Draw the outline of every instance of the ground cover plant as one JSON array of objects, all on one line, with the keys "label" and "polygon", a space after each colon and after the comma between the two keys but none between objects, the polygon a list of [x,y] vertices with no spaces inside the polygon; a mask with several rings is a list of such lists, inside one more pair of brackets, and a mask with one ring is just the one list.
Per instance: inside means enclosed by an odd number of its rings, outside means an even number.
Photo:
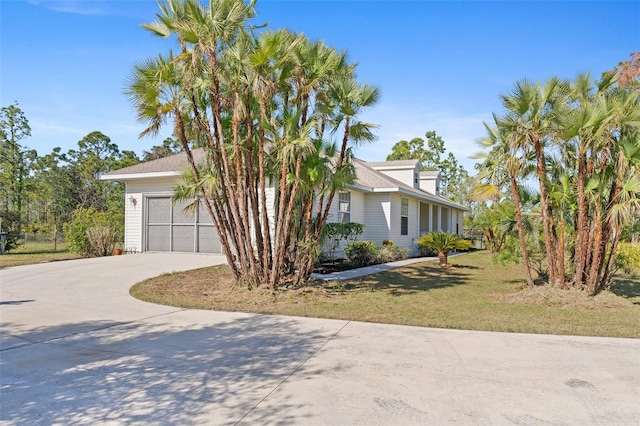
[{"label": "ground cover plant", "polygon": [[489,252],[481,251],[450,258],[452,268],[441,268],[437,261],[421,263],[345,282],[311,282],[304,286],[269,290],[262,288],[249,289],[234,282],[233,275],[226,266],[221,266],[180,273],[168,274],[136,284],[130,291],[133,296],[150,302],[188,308],[327,318],[443,328],[548,334],[605,336],[640,338],[640,280],[632,275],[625,275],[617,281],[612,291],[605,291],[593,298],[577,290],[561,290],[547,286],[527,287],[525,274],[518,265],[493,264]]}]

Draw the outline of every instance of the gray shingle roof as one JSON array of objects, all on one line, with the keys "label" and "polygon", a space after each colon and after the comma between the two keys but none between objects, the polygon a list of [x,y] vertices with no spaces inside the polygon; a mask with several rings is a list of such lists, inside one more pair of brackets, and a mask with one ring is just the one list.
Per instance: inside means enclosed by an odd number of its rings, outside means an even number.
[{"label": "gray shingle roof", "polygon": [[[138,174],[164,172],[177,172],[181,171],[188,166],[187,157],[185,153],[179,153],[171,156],[144,162],[104,174],[103,176],[107,177],[111,175]],[[204,151],[200,148],[192,150],[195,163],[201,163],[203,160]]]},{"label": "gray shingle roof", "polygon": [[[431,193],[422,189],[418,189],[405,184],[370,167],[372,163],[357,159],[353,159],[356,172],[356,184],[368,188],[378,188],[401,189],[405,192],[413,195],[418,198],[424,199],[426,198],[446,205],[453,206],[467,210],[464,207],[448,199]],[[381,164],[381,162],[373,163],[374,164]]]}]

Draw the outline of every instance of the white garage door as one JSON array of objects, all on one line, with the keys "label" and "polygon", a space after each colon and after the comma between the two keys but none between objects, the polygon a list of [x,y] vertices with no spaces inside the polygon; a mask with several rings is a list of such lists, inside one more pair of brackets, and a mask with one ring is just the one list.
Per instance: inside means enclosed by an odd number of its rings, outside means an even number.
[{"label": "white garage door", "polygon": [[146,216],[145,220],[146,240],[146,251],[177,252],[222,253],[222,249],[217,232],[205,207],[201,204],[197,212],[186,212],[185,208],[190,202],[181,202],[173,204],[170,197],[147,197],[146,202]]}]

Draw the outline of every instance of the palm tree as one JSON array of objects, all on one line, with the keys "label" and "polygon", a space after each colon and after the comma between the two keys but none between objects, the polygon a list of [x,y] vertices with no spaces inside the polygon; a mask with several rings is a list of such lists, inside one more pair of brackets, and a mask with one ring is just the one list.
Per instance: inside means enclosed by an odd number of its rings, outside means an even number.
[{"label": "palm tree", "polygon": [[557,230],[553,212],[553,206],[548,194],[547,156],[546,151],[547,145],[557,138],[559,131],[557,118],[563,114],[567,105],[566,101],[569,91],[569,84],[553,77],[543,85],[539,83],[534,84],[525,80],[517,82],[511,94],[501,96],[502,103],[506,110],[506,115],[502,121],[504,126],[513,134],[518,142],[532,148],[536,161],[536,174],[539,184],[541,211],[547,256],[549,267],[550,282],[554,285],[565,287],[565,272],[564,265],[560,261],[561,256],[558,252]]},{"label": "palm tree", "polygon": [[506,172],[514,204],[515,219],[519,238],[520,248],[525,268],[527,286],[533,287],[534,283],[531,273],[530,264],[525,232],[523,224],[520,194],[520,186],[518,180],[521,176],[525,176],[529,173],[530,169],[527,157],[531,151],[526,151],[527,146],[522,146],[520,137],[494,115],[495,127],[484,124],[488,134],[486,138],[480,141],[481,145],[492,148],[487,155],[492,166],[487,168],[485,163],[485,171],[479,174],[478,179],[496,175],[496,169],[502,169]]},{"label": "palm tree", "polygon": [[[348,64],[343,53],[319,43],[310,43],[304,36],[284,31],[255,33],[249,23],[254,14],[254,1],[232,0],[211,0],[207,6],[196,0],[170,0],[164,4],[156,22],[143,26],[154,34],[163,37],[175,36],[179,45],[179,54],[142,63],[135,71],[128,92],[142,120],[148,123],[148,132],[155,132],[170,119],[174,122],[174,133],[187,153],[191,167],[175,196],[190,197],[197,195],[206,204],[220,235],[231,268],[237,280],[251,287],[264,286],[275,287],[286,282],[300,282],[310,275],[311,245],[319,240],[334,193],[345,185],[353,175],[349,145],[355,142],[372,139],[371,126],[357,121],[357,113],[377,100],[377,89],[355,82],[354,64]],[[326,150],[332,145],[325,137],[325,127],[342,132],[342,150]],[[322,180],[303,168],[322,163],[322,155],[332,173],[322,172]],[[193,144],[204,147],[204,162],[196,165],[190,157]],[[351,90],[344,97],[334,96],[332,89],[342,81],[350,83]],[[275,215],[271,216],[268,211],[269,181],[275,185]],[[319,205],[318,221],[310,213],[313,205]]]},{"label": "palm tree", "polygon": [[463,239],[460,236],[440,231],[429,233],[418,238],[416,241],[418,245],[426,247],[437,252],[439,261],[442,267],[448,267],[448,252],[455,250],[466,250],[471,248],[471,242]]}]

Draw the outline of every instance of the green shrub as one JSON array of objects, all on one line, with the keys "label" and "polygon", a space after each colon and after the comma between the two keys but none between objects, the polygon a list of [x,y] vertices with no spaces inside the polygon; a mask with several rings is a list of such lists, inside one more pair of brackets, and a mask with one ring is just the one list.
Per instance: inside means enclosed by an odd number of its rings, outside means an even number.
[{"label": "green shrub", "polygon": [[615,267],[627,273],[637,272],[640,268],[640,243],[631,243],[621,242],[618,246],[615,256]]},{"label": "green shrub", "polygon": [[345,249],[344,252],[349,261],[358,266],[365,266],[373,264],[377,261],[379,254],[379,248],[373,241],[351,241]]},{"label": "green shrub", "polygon": [[[93,208],[85,209],[80,208],[74,211],[72,221],[64,225],[64,235],[70,250],[84,256],[96,256],[109,254],[112,250],[108,253],[104,254],[105,250],[101,245],[105,243],[103,239],[98,233],[102,231],[94,231],[88,232],[89,229],[102,227],[111,228],[114,242],[122,240],[124,222],[122,214],[111,212],[99,212]],[[93,236],[94,246],[89,236],[90,232]]]},{"label": "green shrub", "polygon": [[408,254],[408,249],[400,249],[393,241],[389,240],[385,240],[382,242],[382,246],[379,250],[378,261],[382,263],[392,262],[396,260],[407,258]]},{"label": "green shrub", "polygon": [[391,245],[383,243],[382,247],[379,250],[378,258],[378,262],[383,263],[391,262],[397,260],[399,255],[399,248],[394,244]]}]

